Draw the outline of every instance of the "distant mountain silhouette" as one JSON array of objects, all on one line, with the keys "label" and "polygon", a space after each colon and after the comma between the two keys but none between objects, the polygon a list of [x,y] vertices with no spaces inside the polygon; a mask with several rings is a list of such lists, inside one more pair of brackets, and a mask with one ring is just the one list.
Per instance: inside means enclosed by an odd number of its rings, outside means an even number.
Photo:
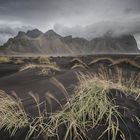
[{"label": "distant mountain silhouette", "polygon": [[30,53],[37,54],[56,55],[70,55],[83,54],[102,53],[132,53],[139,52],[135,38],[131,35],[125,35],[118,37],[111,37],[108,33],[104,36],[99,38],[95,38],[89,41],[83,38],[74,38],[70,36],[63,37],[52,30],[50,30],[45,33],[43,33],[37,29],[35,29],[31,31],[27,31],[27,33],[23,32],[20,31],[16,37],[10,39],[2,46],[3,48],[0,53],[13,54],[26,54]]}]

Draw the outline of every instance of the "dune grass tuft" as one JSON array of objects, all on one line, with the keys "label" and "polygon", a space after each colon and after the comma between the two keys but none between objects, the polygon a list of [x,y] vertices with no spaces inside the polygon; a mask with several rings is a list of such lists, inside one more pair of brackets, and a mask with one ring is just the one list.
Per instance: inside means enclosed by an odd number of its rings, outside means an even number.
[{"label": "dune grass tuft", "polygon": [[18,58],[18,59],[14,61],[14,64],[20,65],[18,64],[24,64],[25,63],[22,59]]},{"label": "dune grass tuft", "polygon": [[120,114],[117,110],[118,107],[115,105],[113,103],[109,98],[107,95],[110,86],[110,82],[101,80],[98,78],[92,75],[86,75],[80,74],[82,75],[78,76],[80,83],[76,90],[75,89],[75,93],[65,105],[62,110],[62,111],[55,113],[54,114],[50,116],[50,121],[47,123],[52,127],[48,127],[44,132],[46,131],[46,137],[57,136],[57,132],[59,132],[59,127],[61,126],[65,126],[66,132],[63,140],[70,140],[74,139],[83,140],[84,138],[88,139],[88,137],[86,134],[88,131],[88,129],[92,129],[100,125],[106,125],[107,127],[100,137],[101,137],[106,133],[108,133],[108,138],[112,137],[111,138],[111,140],[116,140],[117,134],[119,133],[123,135],[122,131],[119,129],[119,125],[118,118],[122,119]]},{"label": "dune grass tuft", "polygon": [[15,135],[17,131],[21,128],[24,128],[29,123],[28,121],[28,117],[24,110],[24,109],[20,100],[16,100],[2,91],[0,91],[0,129],[6,128],[4,129],[8,131],[9,131],[11,136]]},{"label": "dune grass tuft", "polygon": [[38,57],[37,60],[39,64],[50,64],[51,60],[49,57],[41,56],[42,57]]},{"label": "dune grass tuft", "polygon": [[140,65],[134,61],[126,58],[122,58],[124,59],[119,59],[115,61],[114,61],[112,65],[117,65],[123,63],[129,64],[134,67],[139,68],[140,68]]},{"label": "dune grass tuft", "polygon": [[71,60],[71,63],[77,63],[75,64],[84,66],[84,68],[88,68],[88,65],[82,61],[82,60],[78,58],[75,58]]},{"label": "dune grass tuft", "polygon": [[86,67],[84,65],[80,64],[76,64],[72,66],[71,69],[81,68],[86,69]]},{"label": "dune grass tuft", "polygon": [[59,67],[56,66],[58,65],[53,65],[49,64],[51,65],[39,64],[40,65],[36,64],[30,64],[32,63],[28,64],[27,64],[20,69],[20,71],[23,71],[29,69],[38,69],[39,70],[39,74],[48,75],[49,71],[53,70],[54,71],[60,71]]},{"label": "dune grass tuft", "polygon": [[37,57],[38,63],[33,63],[27,64],[20,69],[20,71],[23,71],[29,69],[39,69],[40,70],[40,74],[47,75],[48,75],[49,71],[53,70],[54,71],[60,71],[59,67],[58,66],[55,62],[52,62],[49,58],[45,57],[39,57],[38,59]]},{"label": "dune grass tuft", "polygon": [[95,75],[100,79],[104,80],[105,81],[110,81],[110,85],[109,86],[118,90],[120,90],[124,93],[126,93],[126,95],[134,95],[135,98],[138,99],[140,95],[140,73],[132,73],[128,76],[127,77],[125,73],[121,68],[115,67],[115,69],[114,70],[108,69],[104,67],[100,67],[98,71],[99,72],[93,75]]},{"label": "dune grass tuft", "polygon": [[132,60],[128,58],[124,58],[115,60],[111,58],[107,57],[99,57],[101,58],[96,58],[92,61],[89,63],[89,66],[99,62],[102,61],[109,61],[111,64],[109,66],[122,64],[123,63],[129,64],[134,67],[139,68],[140,68],[140,65],[136,62],[134,61],[136,60]]},{"label": "dune grass tuft", "polygon": [[96,58],[89,63],[89,67],[90,66],[101,61],[110,61],[108,62],[113,63],[115,61],[111,58],[107,57],[98,57],[100,58]]},{"label": "dune grass tuft", "polygon": [[7,63],[11,61],[9,57],[4,56],[0,56],[0,63]]}]

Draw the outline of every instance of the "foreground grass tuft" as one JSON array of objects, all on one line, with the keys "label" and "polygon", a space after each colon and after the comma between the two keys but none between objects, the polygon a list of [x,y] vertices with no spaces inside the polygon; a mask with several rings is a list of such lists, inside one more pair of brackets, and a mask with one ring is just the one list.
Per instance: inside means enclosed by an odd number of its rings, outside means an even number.
[{"label": "foreground grass tuft", "polygon": [[[121,116],[117,110],[118,107],[114,105],[108,97],[107,95],[109,86],[109,83],[104,81],[99,80],[97,77],[94,77],[90,75],[81,75],[79,78],[80,83],[78,87],[75,91],[75,93],[67,103],[64,107],[63,110],[52,115],[49,124],[51,124],[51,126],[48,131],[47,129],[46,132],[46,136],[52,136],[56,135],[57,137],[57,133],[59,130],[59,126],[63,125],[65,126],[67,131],[66,131],[64,139],[65,140],[70,139],[68,140],[77,139],[81,140],[85,138],[88,139],[87,135],[86,134],[88,131],[88,129],[92,129],[100,125],[107,125],[107,127],[100,137],[101,137],[105,134],[103,133],[108,133],[108,138],[112,137],[111,140],[116,140],[117,134],[119,133],[123,133],[119,129],[118,117],[119,118],[121,119]],[[102,120],[107,120],[105,121]]]},{"label": "foreground grass tuft", "polygon": [[15,135],[17,131],[21,128],[24,128],[29,123],[28,120],[27,114],[25,112],[21,102],[20,101],[19,99],[18,101],[13,98],[5,93],[6,92],[0,91],[0,129],[3,129],[4,128],[10,132],[11,136]]}]

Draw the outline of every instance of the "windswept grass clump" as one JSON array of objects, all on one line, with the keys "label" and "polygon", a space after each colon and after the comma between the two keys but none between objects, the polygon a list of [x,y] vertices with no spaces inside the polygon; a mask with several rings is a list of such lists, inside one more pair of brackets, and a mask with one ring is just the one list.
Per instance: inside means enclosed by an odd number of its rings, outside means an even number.
[{"label": "windswept grass clump", "polygon": [[23,71],[29,69],[33,69],[38,68],[38,65],[31,63],[29,64],[27,64],[23,66],[20,70],[21,71]]},{"label": "windswept grass clump", "polygon": [[96,58],[92,61],[89,63],[89,66],[99,62],[102,61],[109,61],[111,63],[115,62],[114,61],[112,58],[108,57],[99,57],[101,58]]},{"label": "windswept grass clump", "polygon": [[[71,63],[75,63],[75,65],[80,65],[84,67],[84,68],[88,68],[88,65],[82,61],[82,60],[78,58],[75,58],[71,60]],[[73,65],[73,67],[74,67],[74,66]]]},{"label": "windswept grass clump", "polygon": [[59,67],[56,66],[58,65],[47,65],[43,64],[45,65],[32,64],[28,64],[24,66],[19,70],[22,71],[29,69],[39,69],[40,72],[39,73],[44,75],[48,75],[49,71],[53,70],[54,71],[60,71]]},{"label": "windswept grass clump", "polygon": [[20,101],[19,99],[18,101],[13,98],[5,93],[6,92],[0,91],[0,130],[4,128],[5,128],[5,130],[9,131],[9,132],[11,136],[15,135],[17,131],[21,128],[24,128],[29,123],[28,121],[28,117],[24,110],[24,109],[21,102]]},{"label": "windswept grass clump", "polygon": [[20,65],[18,64],[24,64],[25,63],[22,59],[18,58],[18,59],[14,61],[14,64]]},{"label": "windswept grass clump", "polygon": [[50,126],[43,132],[46,132],[46,137],[57,136],[57,132],[59,132],[59,127],[61,126],[65,126],[66,128],[66,132],[63,140],[75,140],[73,139],[83,140],[84,138],[88,139],[88,137],[86,134],[88,131],[88,129],[93,129],[98,126],[100,125],[107,126],[106,129],[101,135],[100,138],[106,133],[108,134],[108,138],[112,137],[111,138],[111,140],[116,140],[117,135],[121,133],[124,138],[124,136],[122,132],[119,128],[119,121],[117,120],[121,119],[121,114],[117,111],[118,107],[118,106],[114,105],[107,95],[109,91],[110,86],[110,82],[101,80],[99,78],[95,77],[92,75],[80,75],[79,78],[80,83],[79,85],[75,91],[75,93],[65,105],[62,110],[62,111],[55,113],[54,114],[50,116],[50,120],[48,123]]},{"label": "windswept grass clump", "polygon": [[115,61],[114,61],[112,65],[116,65],[124,63],[129,64],[134,67],[139,68],[140,68],[140,65],[134,61],[126,58],[122,59],[119,59]]},{"label": "windswept grass clump", "polygon": [[55,62],[52,62],[49,58],[45,57],[40,57],[36,60],[38,60],[38,63],[33,63],[27,64],[20,69],[20,71],[23,71],[29,69],[39,69],[40,73],[40,74],[47,75],[48,75],[49,71],[60,71],[60,70],[58,66]]},{"label": "windswept grass clump", "polygon": [[50,64],[51,63],[51,59],[50,58],[41,56],[42,57],[38,57],[37,60],[39,64]]},{"label": "windswept grass clump", "polygon": [[90,62],[89,65],[90,66],[101,61],[109,61],[111,64],[109,66],[123,64],[124,63],[129,64],[134,67],[139,68],[140,68],[140,65],[134,60],[133,60],[126,58],[119,59],[115,60],[111,58],[107,57],[100,57],[102,58],[97,58]]},{"label": "windswept grass clump", "polygon": [[71,69],[81,68],[86,69],[86,67],[84,65],[80,64],[76,64],[72,66]]},{"label": "windswept grass clump", "polygon": [[11,61],[9,57],[4,56],[0,56],[0,63],[7,63]]},{"label": "windswept grass clump", "polygon": [[126,76],[122,69],[121,69],[117,67],[116,66],[115,70],[108,69],[104,67],[100,67],[98,71],[98,73],[94,74],[97,77],[102,80],[106,81],[110,81],[110,87],[114,88],[121,91],[127,95],[135,95],[133,96],[137,99],[140,95],[140,73],[131,73],[130,75]]},{"label": "windswept grass clump", "polygon": [[[10,137],[14,137],[17,133],[20,130],[25,128],[28,130],[26,134],[25,135],[25,140],[29,140],[34,134],[35,133],[41,131],[43,128],[43,122],[45,119],[44,115],[41,113],[40,108],[39,98],[35,96],[32,94],[30,94],[33,99],[35,100],[37,109],[38,109],[39,116],[35,118],[31,118],[31,116],[28,116],[28,115],[24,109],[22,102],[17,96],[15,93],[12,94],[13,96],[14,97],[10,96],[9,95],[2,91],[0,91],[0,130],[8,131],[10,135]],[[39,133],[38,137],[40,135]]]}]

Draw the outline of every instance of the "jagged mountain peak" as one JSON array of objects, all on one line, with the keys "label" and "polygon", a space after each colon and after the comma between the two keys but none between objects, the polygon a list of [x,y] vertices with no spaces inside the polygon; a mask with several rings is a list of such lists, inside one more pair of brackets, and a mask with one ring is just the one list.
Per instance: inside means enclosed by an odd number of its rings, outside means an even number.
[{"label": "jagged mountain peak", "polygon": [[53,38],[51,39],[56,38],[60,38],[62,37],[53,30],[49,30],[43,35],[47,38]]},{"label": "jagged mountain peak", "polygon": [[32,30],[28,30],[26,34],[27,36],[32,38],[36,38],[42,34],[43,34],[40,30],[36,29]]},{"label": "jagged mountain peak", "polygon": [[19,31],[17,36],[15,37],[22,37],[26,35],[26,33],[22,31]]}]

